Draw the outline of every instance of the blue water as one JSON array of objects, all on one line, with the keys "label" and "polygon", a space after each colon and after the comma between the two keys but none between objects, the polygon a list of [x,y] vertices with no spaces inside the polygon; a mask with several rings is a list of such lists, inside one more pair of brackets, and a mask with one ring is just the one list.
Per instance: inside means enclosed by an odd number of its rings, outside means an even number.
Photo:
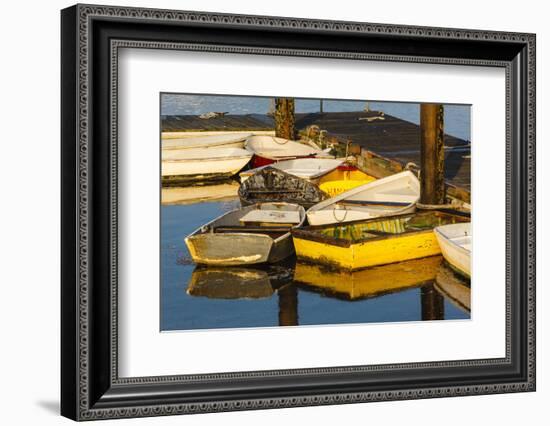
[{"label": "blue water", "polygon": [[[259,97],[202,95],[162,94],[161,99],[161,115],[196,115],[214,111],[219,112],[227,112],[231,114],[265,114],[269,111],[271,98]],[[470,129],[470,105],[444,105],[445,112],[444,129],[447,134],[466,140],[471,140]],[[377,110],[419,125],[419,115],[420,107],[418,103],[387,102],[369,102],[369,109]],[[365,109],[366,101],[324,100],[323,107],[324,112],[340,112],[361,111]],[[307,113],[318,112],[320,107],[319,99],[297,99],[295,107],[297,113]]]},{"label": "blue water", "polygon": [[[187,291],[195,266],[192,262],[183,238],[200,226],[227,211],[238,207],[240,202],[236,199],[232,201],[218,202],[205,202],[183,205],[170,205],[161,207],[161,314],[160,327],[161,331],[224,328],[263,327],[286,325],[309,325],[409,321],[422,321],[422,299],[420,287],[367,299],[350,301],[316,290],[309,289],[290,280],[285,281],[277,291],[270,297],[258,299],[227,299],[189,295]],[[460,309],[447,299],[443,299],[443,309],[444,313],[440,319],[469,319],[469,313]],[[292,270],[292,261],[283,267]]]}]

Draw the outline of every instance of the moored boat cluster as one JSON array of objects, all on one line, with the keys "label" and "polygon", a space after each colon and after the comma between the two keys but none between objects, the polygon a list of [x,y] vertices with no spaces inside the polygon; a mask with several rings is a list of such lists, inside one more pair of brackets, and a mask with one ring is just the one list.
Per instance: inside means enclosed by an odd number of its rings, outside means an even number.
[{"label": "moored boat cluster", "polygon": [[356,166],[350,158],[334,158],[326,151],[312,145],[270,136],[239,133],[162,141],[162,184],[189,179],[208,179],[233,176],[249,165],[240,175],[241,184],[238,193],[242,207],[227,213],[202,226],[184,239],[195,263],[212,267],[244,266],[279,262],[295,254],[301,260],[330,270],[351,271],[442,255],[453,268],[462,275],[470,276],[471,231],[469,213],[448,210],[421,210],[416,207],[420,197],[420,182],[413,172],[406,170],[379,179]]}]

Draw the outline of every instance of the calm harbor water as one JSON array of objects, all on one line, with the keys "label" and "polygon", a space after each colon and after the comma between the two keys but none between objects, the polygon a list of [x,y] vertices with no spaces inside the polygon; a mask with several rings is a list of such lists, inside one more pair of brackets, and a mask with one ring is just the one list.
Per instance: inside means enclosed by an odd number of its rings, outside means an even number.
[{"label": "calm harbor water", "polygon": [[[211,268],[197,267],[192,261],[184,241],[185,237],[199,227],[225,212],[239,207],[240,203],[232,185],[176,189],[197,195],[201,201],[190,196],[185,204],[161,205],[161,307],[160,330],[165,331],[224,328],[396,322],[430,320],[469,319],[469,287],[447,268],[440,257],[383,267],[374,271],[368,270],[351,274],[322,270],[315,266],[299,263],[293,258],[280,265],[252,268]],[[161,94],[161,115],[194,115],[215,111],[233,114],[266,114],[270,108],[270,98],[252,97]],[[445,133],[470,141],[470,105],[445,105]],[[390,102],[369,102],[369,107],[417,124],[419,123],[419,104]],[[324,101],[323,108],[325,112],[344,111],[363,111],[366,101]],[[296,112],[319,112],[319,100],[296,99]],[[222,201],[207,200],[213,194],[226,196]],[[170,202],[176,201],[180,195],[172,192]]]},{"label": "calm harbor water", "polygon": [[[261,268],[201,268],[193,264],[183,238],[200,226],[226,211],[239,207],[239,200],[235,197],[219,201],[193,202],[182,205],[161,205],[161,320],[160,327],[162,331],[220,328],[265,327],[284,325],[313,325],[432,320],[469,319],[470,315],[468,310],[447,296],[442,286],[433,280],[418,286],[410,285],[411,271],[404,268],[396,275],[388,274],[387,269],[381,271],[386,274],[382,280],[361,273],[347,274],[322,273],[310,265],[297,264],[294,258],[283,264]],[[409,282],[400,287],[395,285],[396,280],[402,279],[403,270]],[[439,258],[428,258],[428,266],[439,265]],[[334,288],[328,289],[321,276],[336,284]]]},{"label": "calm harbor water", "polygon": [[[261,97],[251,97],[203,95],[162,94],[161,103],[161,115],[195,115],[215,111],[233,114],[265,114],[269,111],[271,98]],[[470,130],[471,110],[470,105],[444,105],[445,112],[444,129],[447,134],[466,140],[471,140]],[[418,103],[384,102],[369,102],[369,108],[383,112],[419,125],[419,114],[420,108]],[[362,111],[365,107],[367,101],[356,101],[324,100],[323,107],[324,112],[341,112]],[[320,104],[319,100],[307,99],[296,99],[296,113],[311,113],[319,111]]]}]

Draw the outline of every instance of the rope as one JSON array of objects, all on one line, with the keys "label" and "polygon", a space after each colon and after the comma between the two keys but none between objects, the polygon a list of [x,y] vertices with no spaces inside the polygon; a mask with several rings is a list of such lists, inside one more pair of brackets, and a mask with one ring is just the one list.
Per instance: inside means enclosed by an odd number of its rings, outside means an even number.
[{"label": "rope", "polygon": [[449,209],[454,209],[458,207],[458,204],[454,203],[446,204],[425,204],[418,202],[417,201],[416,206],[416,207],[423,210],[428,210]]},{"label": "rope", "polygon": [[279,145],[285,145],[288,141],[287,139],[281,138],[279,138],[283,140],[283,142],[278,142],[276,137],[272,136],[271,136],[274,142]]},{"label": "rope", "polygon": [[413,162],[408,162],[405,166],[404,168],[405,170],[420,169],[420,167],[416,164]]},{"label": "rope", "polygon": [[335,213],[337,209],[334,207],[332,211],[333,212],[333,216],[336,221],[340,223],[345,221],[346,218],[348,213],[347,207],[344,204],[344,209],[345,213],[343,218],[341,220],[336,217],[336,213]]}]

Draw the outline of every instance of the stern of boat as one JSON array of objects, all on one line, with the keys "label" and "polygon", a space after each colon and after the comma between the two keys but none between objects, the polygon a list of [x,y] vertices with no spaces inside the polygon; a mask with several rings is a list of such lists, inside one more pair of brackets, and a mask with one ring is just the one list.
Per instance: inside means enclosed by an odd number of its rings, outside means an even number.
[{"label": "stern of boat", "polygon": [[194,262],[198,264],[222,266],[250,265],[264,263],[268,262],[274,241],[268,235],[254,235],[243,233],[219,234],[205,233],[190,236],[184,239]]}]

